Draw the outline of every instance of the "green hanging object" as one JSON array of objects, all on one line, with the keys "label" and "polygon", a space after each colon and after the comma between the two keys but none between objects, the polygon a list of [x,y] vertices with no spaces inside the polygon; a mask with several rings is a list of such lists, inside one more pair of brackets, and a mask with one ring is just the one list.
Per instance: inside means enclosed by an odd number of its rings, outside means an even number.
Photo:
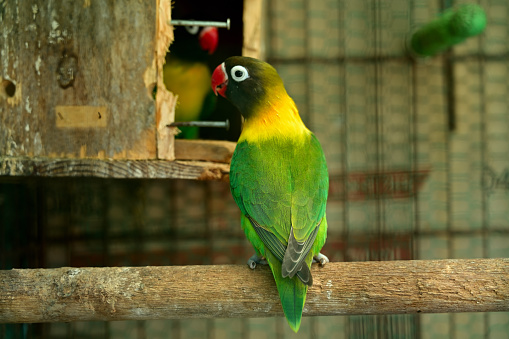
[{"label": "green hanging object", "polygon": [[483,9],[476,4],[465,4],[444,11],[439,17],[419,29],[412,35],[409,46],[412,52],[421,57],[427,57],[435,55],[446,50],[454,45],[462,42],[466,39],[477,35],[483,32],[486,26],[486,15]]}]

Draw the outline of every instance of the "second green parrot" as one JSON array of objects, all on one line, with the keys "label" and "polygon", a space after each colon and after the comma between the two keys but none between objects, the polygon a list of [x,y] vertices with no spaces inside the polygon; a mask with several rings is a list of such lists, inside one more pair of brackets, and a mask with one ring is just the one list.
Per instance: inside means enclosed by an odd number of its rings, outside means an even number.
[{"label": "second green parrot", "polygon": [[248,265],[254,269],[256,264],[268,262],[274,277],[285,316],[292,330],[298,332],[308,287],[313,283],[310,267],[314,259],[323,265],[329,261],[320,251],[326,240],[327,227],[326,210],[329,182],[326,160],[320,142],[303,123],[294,102],[287,93],[280,77],[272,66],[259,60],[245,57],[231,57],[216,68],[212,76],[212,87],[215,93],[227,98],[241,113],[245,119],[242,132],[232,158],[230,172],[230,186],[233,197],[241,211],[241,226],[256,252],[248,261]]},{"label": "second green parrot", "polygon": [[[190,121],[203,120],[210,116],[215,108],[215,97],[209,86],[211,75],[211,71],[207,64],[208,57],[213,54],[218,44],[218,32],[217,27],[177,26],[174,31],[175,39],[166,58],[166,62],[163,68],[163,76],[165,85],[168,90],[178,95],[178,99],[175,114],[175,121]],[[181,133],[177,137],[188,139],[196,139],[199,135],[198,127],[180,127]]]}]

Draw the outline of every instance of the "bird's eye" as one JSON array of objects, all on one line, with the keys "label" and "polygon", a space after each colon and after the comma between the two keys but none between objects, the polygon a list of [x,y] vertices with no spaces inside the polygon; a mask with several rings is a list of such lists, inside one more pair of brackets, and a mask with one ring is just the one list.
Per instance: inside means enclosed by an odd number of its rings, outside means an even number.
[{"label": "bird's eye", "polygon": [[185,26],[185,27],[188,32],[189,33],[193,35],[197,34],[199,30],[199,26]]},{"label": "bird's eye", "polygon": [[242,66],[238,65],[236,66],[234,66],[231,70],[231,75],[233,79],[234,80],[238,82],[244,81],[245,79],[249,78],[249,74],[246,68]]}]

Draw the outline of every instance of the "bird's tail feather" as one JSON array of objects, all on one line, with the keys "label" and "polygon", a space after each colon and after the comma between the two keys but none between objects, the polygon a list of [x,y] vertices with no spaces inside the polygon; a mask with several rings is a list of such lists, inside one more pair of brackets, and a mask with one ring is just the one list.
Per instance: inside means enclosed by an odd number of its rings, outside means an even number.
[{"label": "bird's tail feather", "polygon": [[[297,333],[301,323],[302,313],[305,302],[308,286],[302,283],[298,277],[288,278],[290,277],[282,278],[281,263],[271,252],[267,250],[265,255],[274,277],[280,297],[283,310],[286,318],[293,331]],[[309,258],[312,260],[312,253]],[[306,264],[308,261],[306,257]]]}]

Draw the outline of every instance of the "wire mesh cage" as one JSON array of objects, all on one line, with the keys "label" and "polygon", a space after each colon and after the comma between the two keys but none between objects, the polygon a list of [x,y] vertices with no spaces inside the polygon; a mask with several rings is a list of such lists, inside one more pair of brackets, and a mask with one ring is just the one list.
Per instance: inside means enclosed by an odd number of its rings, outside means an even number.
[{"label": "wire mesh cage", "polygon": [[[323,251],[333,261],[509,257],[509,163],[508,66],[509,2],[501,0],[485,0],[476,2],[485,9],[488,23],[485,33],[433,58],[421,59],[411,57],[405,45],[413,31],[433,19],[444,9],[467,1],[379,0],[345,1],[276,0],[265,2],[265,59],[276,67],[306,124],[319,138],[325,150],[331,181],[327,212],[329,223],[328,239]],[[244,264],[253,251],[239,226],[240,213],[230,195],[228,183],[166,180],[46,179],[5,183],[0,186],[0,268],[26,267]],[[373,338],[509,338],[509,313],[460,313],[447,314],[320,317],[304,317],[298,337]],[[25,337],[186,338],[251,338],[294,337],[283,318],[258,319],[205,319],[15,325],[0,325],[0,336],[7,338]]]}]

